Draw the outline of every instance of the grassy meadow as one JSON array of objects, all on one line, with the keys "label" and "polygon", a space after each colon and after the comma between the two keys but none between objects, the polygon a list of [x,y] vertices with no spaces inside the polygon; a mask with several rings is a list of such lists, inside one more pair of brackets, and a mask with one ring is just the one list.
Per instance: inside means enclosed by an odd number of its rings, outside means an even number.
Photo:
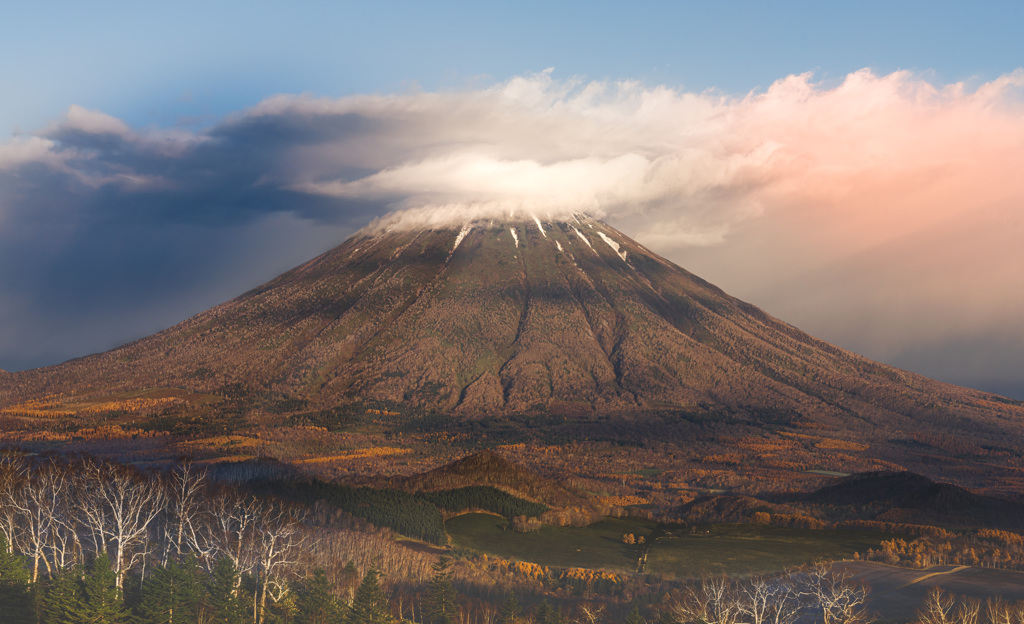
[{"label": "grassy meadow", "polygon": [[451,518],[446,524],[453,546],[553,567],[575,567],[621,571],[636,571],[638,546],[623,544],[623,534],[643,536],[650,545],[646,571],[672,578],[691,578],[711,574],[748,574],[774,572],[788,567],[820,560],[835,560],[851,557],[854,552],[875,548],[891,535],[873,532],[850,531],[806,530],[761,525],[715,524],[684,528],[659,528],[655,522],[631,518],[607,518],[590,526],[581,528],[544,526],[537,532],[518,533],[507,527],[507,520],[494,515],[471,513]]}]

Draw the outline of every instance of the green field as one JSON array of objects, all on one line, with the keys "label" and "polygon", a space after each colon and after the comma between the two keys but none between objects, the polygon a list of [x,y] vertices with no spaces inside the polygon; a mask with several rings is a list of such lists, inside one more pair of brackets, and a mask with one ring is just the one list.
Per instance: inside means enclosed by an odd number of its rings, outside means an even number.
[{"label": "green field", "polygon": [[757,525],[725,524],[699,526],[692,534],[686,529],[659,530],[654,522],[629,518],[609,518],[584,528],[543,527],[537,532],[523,534],[505,529],[506,521],[500,517],[475,513],[454,517],[445,524],[453,545],[503,557],[557,567],[580,567],[611,570],[634,571],[636,567],[636,547],[622,544],[622,534],[643,535],[648,542],[655,537],[648,556],[647,571],[675,578],[688,578],[720,573],[737,574],[763,573],[824,559],[833,560],[851,556],[854,552],[876,547],[892,535],[859,531],[816,531]]}]

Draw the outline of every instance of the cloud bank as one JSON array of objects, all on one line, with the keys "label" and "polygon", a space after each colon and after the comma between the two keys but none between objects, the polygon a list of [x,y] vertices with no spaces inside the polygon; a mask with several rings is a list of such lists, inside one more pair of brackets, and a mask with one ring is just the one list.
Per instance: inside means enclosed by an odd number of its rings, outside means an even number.
[{"label": "cloud bank", "polygon": [[[72,263],[78,273],[94,265],[85,282],[109,283],[108,296],[147,281],[132,265],[159,266],[176,296],[205,279],[205,305],[238,293],[223,286],[233,280],[249,285],[271,276],[235,266],[224,249],[244,256],[253,236],[286,250],[258,269],[283,268],[383,214],[408,227],[517,215],[554,219],[580,211],[606,219],[641,241],[739,296],[819,335],[881,359],[966,383],[1024,384],[1024,339],[1016,321],[1024,312],[1024,253],[1021,248],[1024,177],[1017,171],[1024,158],[1024,69],[978,85],[936,85],[908,71],[879,76],[863,69],[834,84],[817,83],[811,74],[785,77],[766,90],[739,97],[623,82],[558,81],[549,70],[473,91],[323,98],[306,95],[279,95],[206,128],[133,128],[101,112],[74,107],[47,128],[0,144],[0,320],[7,325],[61,299],[45,292]],[[0,333],[0,355],[32,347]],[[197,312],[182,303],[171,317]],[[97,315],[113,314],[97,303]]]}]

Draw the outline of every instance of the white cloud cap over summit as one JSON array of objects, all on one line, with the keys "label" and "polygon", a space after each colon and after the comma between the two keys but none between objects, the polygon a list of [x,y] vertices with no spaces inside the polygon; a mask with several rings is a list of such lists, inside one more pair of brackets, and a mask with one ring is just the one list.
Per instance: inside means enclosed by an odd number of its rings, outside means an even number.
[{"label": "white cloud cap over summit", "polygon": [[[998,362],[972,365],[978,377],[1010,379],[1024,357],[1024,300],[1024,208],[1024,122],[1024,69],[978,85],[936,85],[909,71],[880,75],[861,69],[834,83],[816,82],[810,74],[787,76],[761,91],[737,97],[629,82],[559,80],[549,71],[515,78],[486,88],[337,98],[277,95],[204,129],[135,129],[104,113],[73,106],[64,118],[36,135],[20,135],[0,145],[0,261],[34,267],[58,266],[51,255],[112,239],[119,227],[132,229],[132,241],[170,235],[196,240],[189,228],[225,235],[275,223],[275,232],[350,231],[386,214],[400,226],[451,225],[510,215],[548,220],[583,212],[608,221],[639,241],[730,291],[822,337],[890,362],[935,375],[935,353],[980,363],[983,352],[968,353],[971,344],[1000,344]],[[0,296],[26,301],[25,283],[60,285],[47,274],[5,277],[0,270]],[[59,224],[60,234],[44,231],[43,224]],[[299,240],[281,246],[309,250]]]}]

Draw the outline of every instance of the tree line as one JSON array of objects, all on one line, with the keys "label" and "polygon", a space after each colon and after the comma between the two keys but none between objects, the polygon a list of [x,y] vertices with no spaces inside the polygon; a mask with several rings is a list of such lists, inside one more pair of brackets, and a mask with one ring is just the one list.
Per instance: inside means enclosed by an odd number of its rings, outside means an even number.
[{"label": "tree line", "polygon": [[[51,622],[109,621],[105,619],[69,619],[56,613],[76,613],[80,606],[110,592],[125,599],[170,578],[173,586],[210,589],[230,575],[232,596],[251,605],[251,617],[244,621],[260,623],[300,585],[302,577],[316,565],[360,558],[364,570],[368,559],[413,573],[431,559],[396,546],[385,536],[379,536],[368,526],[354,530],[322,507],[309,507],[214,482],[198,467],[185,462],[166,472],[143,472],[132,467],[88,457],[38,457],[16,452],[0,452],[0,548],[11,572],[0,577],[0,582],[19,585],[23,570],[24,589],[33,596],[34,614]],[[352,562],[348,571],[333,570],[333,586],[356,573]]]},{"label": "tree line", "polygon": [[[799,621],[855,624],[869,619],[866,590],[822,565],[773,576],[744,579],[710,578],[690,583],[668,582],[638,575],[606,592],[595,579],[581,579],[579,589],[570,583],[556,591],[538,580],[518,582],[511,565],[507,579],[485,556],[475,571],[472,559],[449,560],[396,545],[392,536],[351,519],[323,500],[305,504],[218,483],[187,462],[161,472],[148,472],[92,458],[43,457],[0,452],[0,622],[46,624],[173,624],[177,623],[276,624],[390,624],[397,621],[424,624],[767,624],[793,624]],[[924,623],[960,621],[983,624],[1024,613],[1024,607],[996,601],[986,604],[940,596],[930,598],[917,621]]]}]

